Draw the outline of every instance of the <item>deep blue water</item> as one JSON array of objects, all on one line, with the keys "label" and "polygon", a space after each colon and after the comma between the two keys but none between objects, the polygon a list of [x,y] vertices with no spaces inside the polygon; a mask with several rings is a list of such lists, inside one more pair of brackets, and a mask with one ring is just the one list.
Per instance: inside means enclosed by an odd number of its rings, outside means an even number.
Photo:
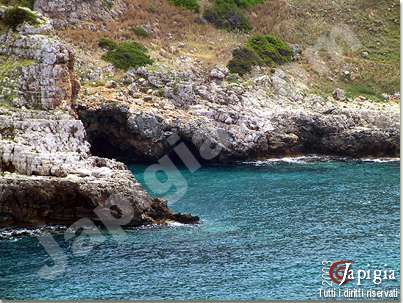
[{"label": "deep blue water", "polygon": [[[400,181],[399,162],[380,163],[346,162],[322,162],[317,163],[270,163],[258,165],[248,164],[223,167],[204,167],[193,173],[183,167],[177,178],[186,179],[187,189],[185,196],[170,206],[176,211],[189,212],[200,216],[203,222],[197,226],[180,226],[165,228],[152,228],[128,231],[127,238],[123,235],[110,235],[89,254],[81,257],[72,255],[72,241],[66,241],[59,235],[56,239],[69,258],[66,270],[59,279],[46,280],[38,277],[38,271],[44,264],[53,264],[35,237],[25,237],[14,240],[0,240],[0,298],[17,299],[174,299],[182,300],[201,299],[229,300],[236,299],[317,299],[322,283],[321,277],[322,261],[352,260],[354,268],[367,268],[394,269],[398,279],[382,282],[382,290],[400,287],[399,185]],[[133,166],[133,170],[140,181],[144,182],[144,166]],[[153,184],[148,182],[148,190],[153,191]],[[374,287],[368,279],[366,287]],[[162,173],[161,181],[168,178]]]}]

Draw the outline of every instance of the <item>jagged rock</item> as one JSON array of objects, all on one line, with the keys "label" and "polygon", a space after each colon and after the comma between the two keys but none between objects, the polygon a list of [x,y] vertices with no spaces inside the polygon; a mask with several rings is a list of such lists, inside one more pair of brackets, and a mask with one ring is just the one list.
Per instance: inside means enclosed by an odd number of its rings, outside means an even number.
[{"label": "jagged rock", "polygon": [[[123,225],[128,226],[137,226],[147,224],[163,224],[172,220],[187,223],[194,223],[198,221],[197,217],[171,213],[165,201],[151,198],[142,188],[125,165],[116,161],[91,156],[90,148],[82,122],[73,117],[73,101],[77,95],[79,86],[75,79],[73,54],[59,39],[43,34],[24,34],[10,31],[0,37],[0,53],[16,61],[25,60],[16,81],[19,85],[18,95],[10,102],[20,108],[6,109],[0,106],[0,226],[18,226],[52,224],[71,224],[84,217],[96,221],[102,221],[98,211],[120,217],[130,217]],[[155,117],[151,116],[134,122],[153,138]],[[52,3],[57,7],[63,1]]]},{"label": "jagged rock", "polygon": [[302,50],[301,46],[297,44],[292,44],[294,45],[291,45],[293,55],[292,56],[293,60],[297,60],[301,58],[302,54]]},{"label": "jagged rock", "polygon": [[195,104],[196,96],[192,84],[183,83],[175,84],[175,86],[173,87],[168,87],[170,86],[165,87],[165,96],[173,100],[173,103],[179,107],[185,107],[190,105]]},{"label": "jagged rock", "polygon": [[212,70],[211,69],[210,76],[213,79],[223,80],[229,73],[229,70],[226,68],[221,68],[217,67]]},{"label": "jagged rock", "polygon": [[369,53],[367,51],[363,51],[361,54],[363,58],[367,59],[369,57]]},{"label": "jagged rock", "polygon": [[44,15],[52,20],[52,24],[57,28],[64,27],[71,25],[76,25],[81,21],[93,21],[95,20],[110,21],[119,16],[124,12],[126,5],[124,1],[120,0],[96,0],[92,1],[78,0],[36,0],[34,8]]},{"label": "jagged rock", "polygon": [[28,108],[53,109],[63,106],[69,107],[78,94],[79,84],[75,77],[73,70],[74,64],[74,56],[73,52],[57,39],[49,36],[40,34],[26,35],[16,32],[9,31],[0,36],[0,55],[4,55],[13,58],[16,60],[26,59],[32,60],[31,64],[22,67],[18,76],[18,81],[17,99],[13,101],[15,105],[24,106]]},{"label": "jagged rock", "polygon": [[[78,110],[80,118],[84,123],[92,146],[103,156],[111,156],[132,161],[154,161],[173,150],[168,138],[174,134],[184,141],[200,160],[221,162],[264,157],[313,153],[332,155],[357,157],[370,156],[397,156],[399,152],[399,112],[392,108],[372,108],[375,104],[365,103],[367,107],[360,108],[348,103],[342,103],[345,108],[333,105],[334,99],[327,101],[322,97],[306,95],[305,87],[279,68],[272,76],[265,80],[252,79],[253,86],[248,88],[223,82],[219,83],[210,80],[209,74],[204,77],[188,75],[187,80],[178,73],[171,71],[164,75],[160,72],[153,75],[162,81],[168,81],[176,76],[176,80],[188,85],[192,98],[186,98],[178,104],[177,96],[168,95],[159,100],[158,107],[151,103],[133,107],[129,102],[113,103],[82,100]],[[217,147],[220,151],[214,155],[203,156],[206,146]],[[153,72],[142,70],[141,75],[146,82]],[[137,83],[136,76],[132,80]],[[374,137],[378,143],[374,144]]]},{"label": "jagged rock", "polygon": [[344,90],[337,88],[333,93],[333,97],[337,100],[342,101],[346,100],[346,98]]},{"label": "jagged rock", "polygon": [[0,133],[2,134],[0,148],[0,213],[5,220],[0,222],[0,226],[18,225],[65,224],[71,224],[77,220],[85,217],[95,221],[100,219],[93,209],[108,210],[114,202],[121,206],[130,205],[130,209],[122,208],[132,218],[124,225],[137,226],[145,224],[160,224],[168,220],[174,220],[185,223],[198,221],[197,217],[176,215],[170,212],[164,201],[151,199],[124,164],[115,161],[91,156],[89,152],[89,145],[85,139],[85,131],[81,122],[62,112],[28,111],[20,110],[16,111],[0,110]]},{"label": "jagged rock", "polygon": [[341,74],[343,79],[343,80],[348,81],[350,81],[352,76],[350,71],[346,70],[341,72],[343,73]]},{"label": "jagged rock", "polygon": [[135,83],[131,83],[133,84],[130,84],[128,88],[128,93],[129,91],[130,96],[135,97],[136,97],[138,92],[138,88],[136,84]]},{"label": "jagged rock", "polygon": [[105,85],[106,88],[116,88],[117,86],[117,85],[116,81],[110,80],[111,81],[107,81]]},{"label": "jagged rock", "polygon": [[57,224],[70,225],[80,219],[85,218],[98,222],[102,221],[95,209],[99,212],[105,212],[114,215],[114,205],[118,205],[119,211],[118,215],[128,219],[124,226],[135,226],[164,223],[170,220],[187,224],[193,224],[198,222],[198,218],[190,215],[173,214],[169,210],[165,201],[151,199],[126,170],[120,171],[114,170],[115,178],[78,178],[74,177],[58,178],[39,176],[26,176],[18,174],[7,174],[0,178],[0,227],[9,226],[26,226],[50,224]]}]

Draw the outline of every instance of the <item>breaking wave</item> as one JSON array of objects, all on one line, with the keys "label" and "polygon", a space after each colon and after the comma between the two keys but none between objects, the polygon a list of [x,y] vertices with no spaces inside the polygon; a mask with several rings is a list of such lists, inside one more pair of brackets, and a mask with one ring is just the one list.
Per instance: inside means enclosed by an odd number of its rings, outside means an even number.
[{"label": "breaking wave", "polygon": [[393,158],[389,157],[379,158],[363,158],[357,159],[345,157],[327,156],[312,155],[308,156],[285,157],[277,158],[272,158],[263,160],[249,161],[245,161],[241,164],[246,164],[258,166],[263,166],[270,165],[276,163],[304,164],[314,163],[319,162],[331,162],[335,161],[344,162],[369,162],[380,163],[395,162],[399,162],[401,158]]},{"label": "breaking wave", "polygon": [[38,237],[44,235],[44,234],[49,232],[54,233],[59,233],[64,232],[67,228],[66,226],[56,225],[46,225],[48,226],[44,226],[36,228],[1,228],[0,231],[0,240],[5,240],[16,241],[24,237]]}]

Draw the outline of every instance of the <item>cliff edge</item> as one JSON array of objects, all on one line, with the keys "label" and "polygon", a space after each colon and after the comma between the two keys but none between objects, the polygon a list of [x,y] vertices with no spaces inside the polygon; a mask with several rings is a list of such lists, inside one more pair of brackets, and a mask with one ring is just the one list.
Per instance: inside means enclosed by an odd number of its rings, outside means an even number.
[{"label": "cliff edge", "polygon": [[8,74],[3,76],[2,99],[0,110],[0,226],[34,226],[48,224],[60,224],[69,225],[82,218],[86,218],[105,223],[101,214],[110,213],[109,218],[125,218],[124,226],[136,226],[154,224],[164,224],[170,221],[176,221],[184,223],[196,223],[199,219],[190,215],[174,214],[168,208],[165,200],[151,198],[134,178],[132,174],[124,164],[113,160],[92,156],[83,123],[75,117],[72,108],[80,87],[74,73],[74,53],[58,39],[50,34],[48,24],[44,22],[41,26],[31,27],[25,24],[14,31],[8,31],[0,37],[1,44],[0,53],[2,67],[8,66]]}]

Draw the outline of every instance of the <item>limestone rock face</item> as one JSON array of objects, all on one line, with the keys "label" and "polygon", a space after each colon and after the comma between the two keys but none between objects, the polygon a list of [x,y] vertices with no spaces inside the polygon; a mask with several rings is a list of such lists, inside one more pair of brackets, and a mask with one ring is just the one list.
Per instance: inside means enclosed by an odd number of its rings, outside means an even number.
[{"label": "limestone rock face", "polygon": [[45,16],[51,19],[53,24],[56,28],[63,27],[70,25],[74,25],[82,21],[91,21],[98,20],[109,21],[118,16],[121,15],[125,7],[124,1],[118,0],[44,0],[37,0],[35,4],[35,10],[37,10]]},{"label": "limestone rock face", "polygon": [[128,219],[124,226],[137,226],[145,224],[157,224],[172,220],[188,223],[195,223],[198,219],[189,215],[174,214],[168,209],[165,201],[151,198],[138,183],[124,164],[112,160],[89,156],[89,145],[85,139],[85,131],[81,122],[65,113],[23,110],[12,111],[2,109],[0,113],[0,172],[0,226],[18,225],[71,224],[82,217],[97,221],[101,220],[94,210],[111,212],[112,205],[118,205],[120,216],[125,215]]},{"label": "limestone rock face", "polygon": [[[142,188],[125,165],[117,161],[91,156],[90,148],[82,122],[74,117],[73,102],[79,90],[79,83],[75,80],[74,67],[74,54],[61,41],[47,34],[45,25],[37,29],[23,24],[16,32],[9,31],[0,37],[0,54],[7,59],[6,63],[22,62],[12,82],[19,84],[12,100],[0,100],[0,227],[11,226],[27,226],[49,224],[62,224],[69,225],[81,219],[85,218],[105,224],[116,219],[113,225],[134,226],[153,224],[164,224],[170,220],[186,223],[196,223],[199,219],[190,215],[174,214],[168,209],[166,201],[159,199],[152,199]],[[58,2],[49,1],[49,7],[58,8]],[[93,1],[83,1],[89,6]],[[71,1],[62,1],[67,5]],[[124,222],[117,220],[124,217]]]},{"label": "limestone rock face", "polygon": [[[280,69],[270,76],[266,75],[253,78],[249,87],[241,84],[214,81],[209,74],[204,77],[188,72],[170,72],[148,71],[143,68],[135,71],[129,71],[125,80],[128,85],[127,92],[120,91],[120,102],[110,102],[101,98],[96,100],[82,96],[78,111],[80,118],[84,123],[91,143],[95,151],[104,156],[112,155],[116,157],[133,161],[154,161],[171,151],[174,147],[168,139],[175,134],[194,152],[195,156],[205,160],[220,162],[289,155],[316,154],[355,157],[367,157],[398,156],[400,149],[400,124],[398,107],[391,105],[385,107],[371,102],[349,103],[307,94],[305,88]],[[139,93],[133,96],[130,92],[130,86],[136,86]],[[215,150],[211,155],[201,155],[209,149]],[[158,97],[162,86],[164,90],[164,96]]]},{"label": "limestone rock face", "polygon": [[74,75],[74,57],[73,52],[57,39],[43,34],[24,34],[20,32],[14,32],[10,31],[0,36],[0,55],[18,59],[32,60],[32,63],[21,68],[19,75],[18,84],[17,98],[13,101],[14,105],[40,109],[54,109],[62,106],[69,107],[74,99],[77,95],[79,88],[79,84]]}]

